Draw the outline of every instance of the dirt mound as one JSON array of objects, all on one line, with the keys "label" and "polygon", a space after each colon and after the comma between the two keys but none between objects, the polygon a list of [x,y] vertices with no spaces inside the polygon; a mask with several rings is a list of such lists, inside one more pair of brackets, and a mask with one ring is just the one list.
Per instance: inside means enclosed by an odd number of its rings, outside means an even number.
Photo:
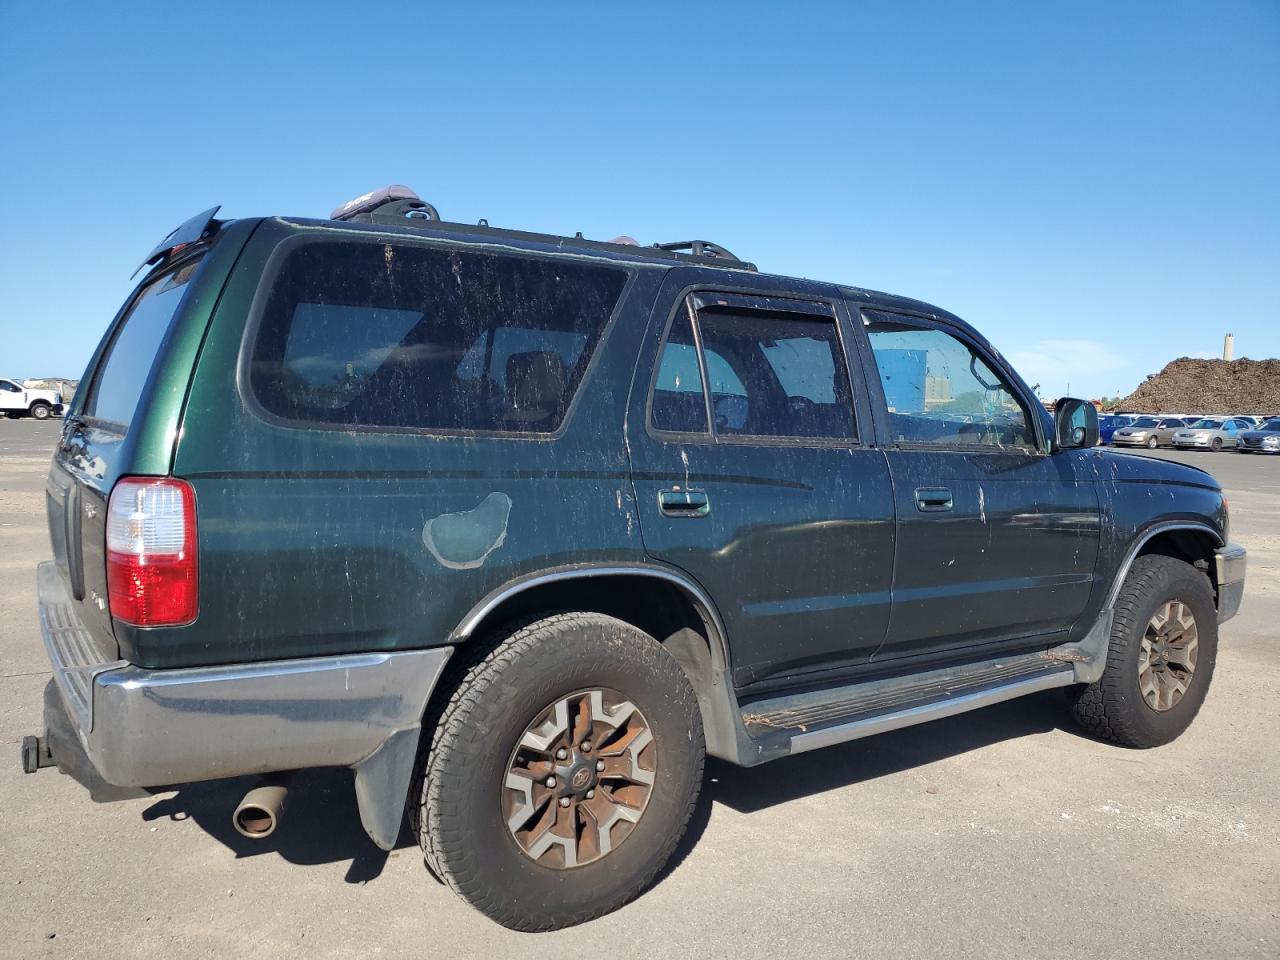
[{"label": "dirt mound", "polygon": [[1280,414],[1280,359],[1256,360],[1241,359],[1232,361],[1180,358],[1169,363],[1160,373],[1151,375],[1131,394],[1120,402],[1118,409],[1148,412],[1167,411]]}]

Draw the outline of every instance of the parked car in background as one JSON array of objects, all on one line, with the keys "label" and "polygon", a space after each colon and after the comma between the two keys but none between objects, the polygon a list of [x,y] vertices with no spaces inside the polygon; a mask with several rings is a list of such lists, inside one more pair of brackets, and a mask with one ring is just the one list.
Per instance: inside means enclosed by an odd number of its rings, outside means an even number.
[{"label": "parked car in background", "polygon": [[1280,417],[1274,417],[1264,421],[1256,430],[1248,430],[1241,433],[1237,446],[1237,452],[1244,453],[1280,453]]},{"label": "parked car in background", "polygon": [[1139,418],[1129,425],[1115,431],[1112,436],[1112,444],[1119,446],[1140,446],[1152,449],[1162,446],[1169,446],[1175,432],[1185,428],[1187,424],[1184,420],[1174,417],[1156,417],[1148,416]]},{"label": "parked car in background", "polygon": [[1175,432],[1172,438],[1172,446],[1180,448],[1206,449],[1216,452],[1226,447],[1236,447],[1241,433],[1253,426],[1245,420],[1236,418],[1204,418],[1183,429]]},{"label": "parked car in background", "polygon": [[0,378],[0,414],[13,418],[28,416],[40,420],[48,419],[52,415],[61,415],[63,408],[63,400],[58,391],[26,388],[18,381]]},{"label": "parked car in background", "polygon": [[1100,415],[1099,420],[1099,443],[1103,445],[1110,443],[1113,435],[1116,430],[1130,425],[1135,418],[1126,416],[1110,415]]}]

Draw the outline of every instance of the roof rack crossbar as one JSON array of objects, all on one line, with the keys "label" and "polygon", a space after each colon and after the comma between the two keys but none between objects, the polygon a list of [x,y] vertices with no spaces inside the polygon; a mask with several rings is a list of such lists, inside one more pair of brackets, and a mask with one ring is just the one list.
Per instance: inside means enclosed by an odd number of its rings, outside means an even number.
[{"label": "roof rack crossbar", "polygon": [[739,262],[743,262],[725,247],[710,241],[700,240],[663,243],[654,243],[653,247],[675,253],[686,252],[693,256],[717,259],[724,259]]}]

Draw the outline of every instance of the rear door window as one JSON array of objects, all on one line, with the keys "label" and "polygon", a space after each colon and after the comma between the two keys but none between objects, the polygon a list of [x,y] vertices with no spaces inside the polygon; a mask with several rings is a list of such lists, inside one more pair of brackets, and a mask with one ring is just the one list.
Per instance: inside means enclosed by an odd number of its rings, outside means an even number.
[{"label": "rear door window", "polygon": [[[650,424],[655,430],[686,434],[707,434],[709,439],[794,439],[848,441],[856,438],[850,381],[834,319],[807,303],[803,312],[735,306],[722,302],[698,307],[691,315],[687,299],[672,319],[659,359],[650,400]],[[708,430],[707,407],[712,413],[712,430]],[[690,319],[696,319],[698,340]]]},{"label": "rear door window", "polygon": [[192,261],[148,284],[135,298],[131,306],[116,328],[113,338],[97,368],[82,414],[109,424],[127,434],[156,356],[199,262]]},{"label": "rear door window", "polygon": [[677,433],[696,433],[705,434],[709,432],[704,387],[687,304],[683,301],[671,322],[661,354],[651,396],[650,421],[655,430]]},{"label": "rear door window", "polygon": [[313,241],[290,248],[275,275],[252,348],[248,377],[255,397],[268,412],[286,420],[338,425],[422,429],[431,431],[549,433],[559,428],[628,278],[622,269],[544,258],[510,256],[422,246],[352,241]]}]

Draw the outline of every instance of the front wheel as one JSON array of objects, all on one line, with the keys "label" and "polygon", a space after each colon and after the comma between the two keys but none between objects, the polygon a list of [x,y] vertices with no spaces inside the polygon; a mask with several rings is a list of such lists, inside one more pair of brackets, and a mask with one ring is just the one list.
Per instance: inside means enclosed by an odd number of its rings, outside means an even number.
[{"label": "front wheel", "polygon": [[539,620],[513,633],[467,671],[436,724],[430,748],[421,763],[416,824],[428,866],[459,895],[499,924],[523,931],[552,930],[580,923],[618,908],[642,891],[671,856],[692,814],[701,785],[704,756],[703,729],[695,695],[679,664],[651,637],[623,621],[594,613],[566,613]]},{"label": "front wheel", "polygon": [[1142,748],[1164,745],[1179,736],[1190,724],[1205,699],[1214,670],[1217,647],[1217,616],[1211,584],[1205,574],[1183,561],[1169,557],[1151,555],[1135,559],[1117,601],[1105,669],[1100,680],[1076,689],[1073,707],[1077,721],[1091,734],[1121,745]]},{"label": "front wheel", "polygon": [[1146,447],[1149,449],[1156,449],[1158,446],[1158,440],[1155,436],[1151,436],[1146,442]]},{"label": "front wheel", "polygon": [[1223,446],[1223,441],[1221,437],[1214,437],[1210,445],[1212,452],[1220,452]]}]

